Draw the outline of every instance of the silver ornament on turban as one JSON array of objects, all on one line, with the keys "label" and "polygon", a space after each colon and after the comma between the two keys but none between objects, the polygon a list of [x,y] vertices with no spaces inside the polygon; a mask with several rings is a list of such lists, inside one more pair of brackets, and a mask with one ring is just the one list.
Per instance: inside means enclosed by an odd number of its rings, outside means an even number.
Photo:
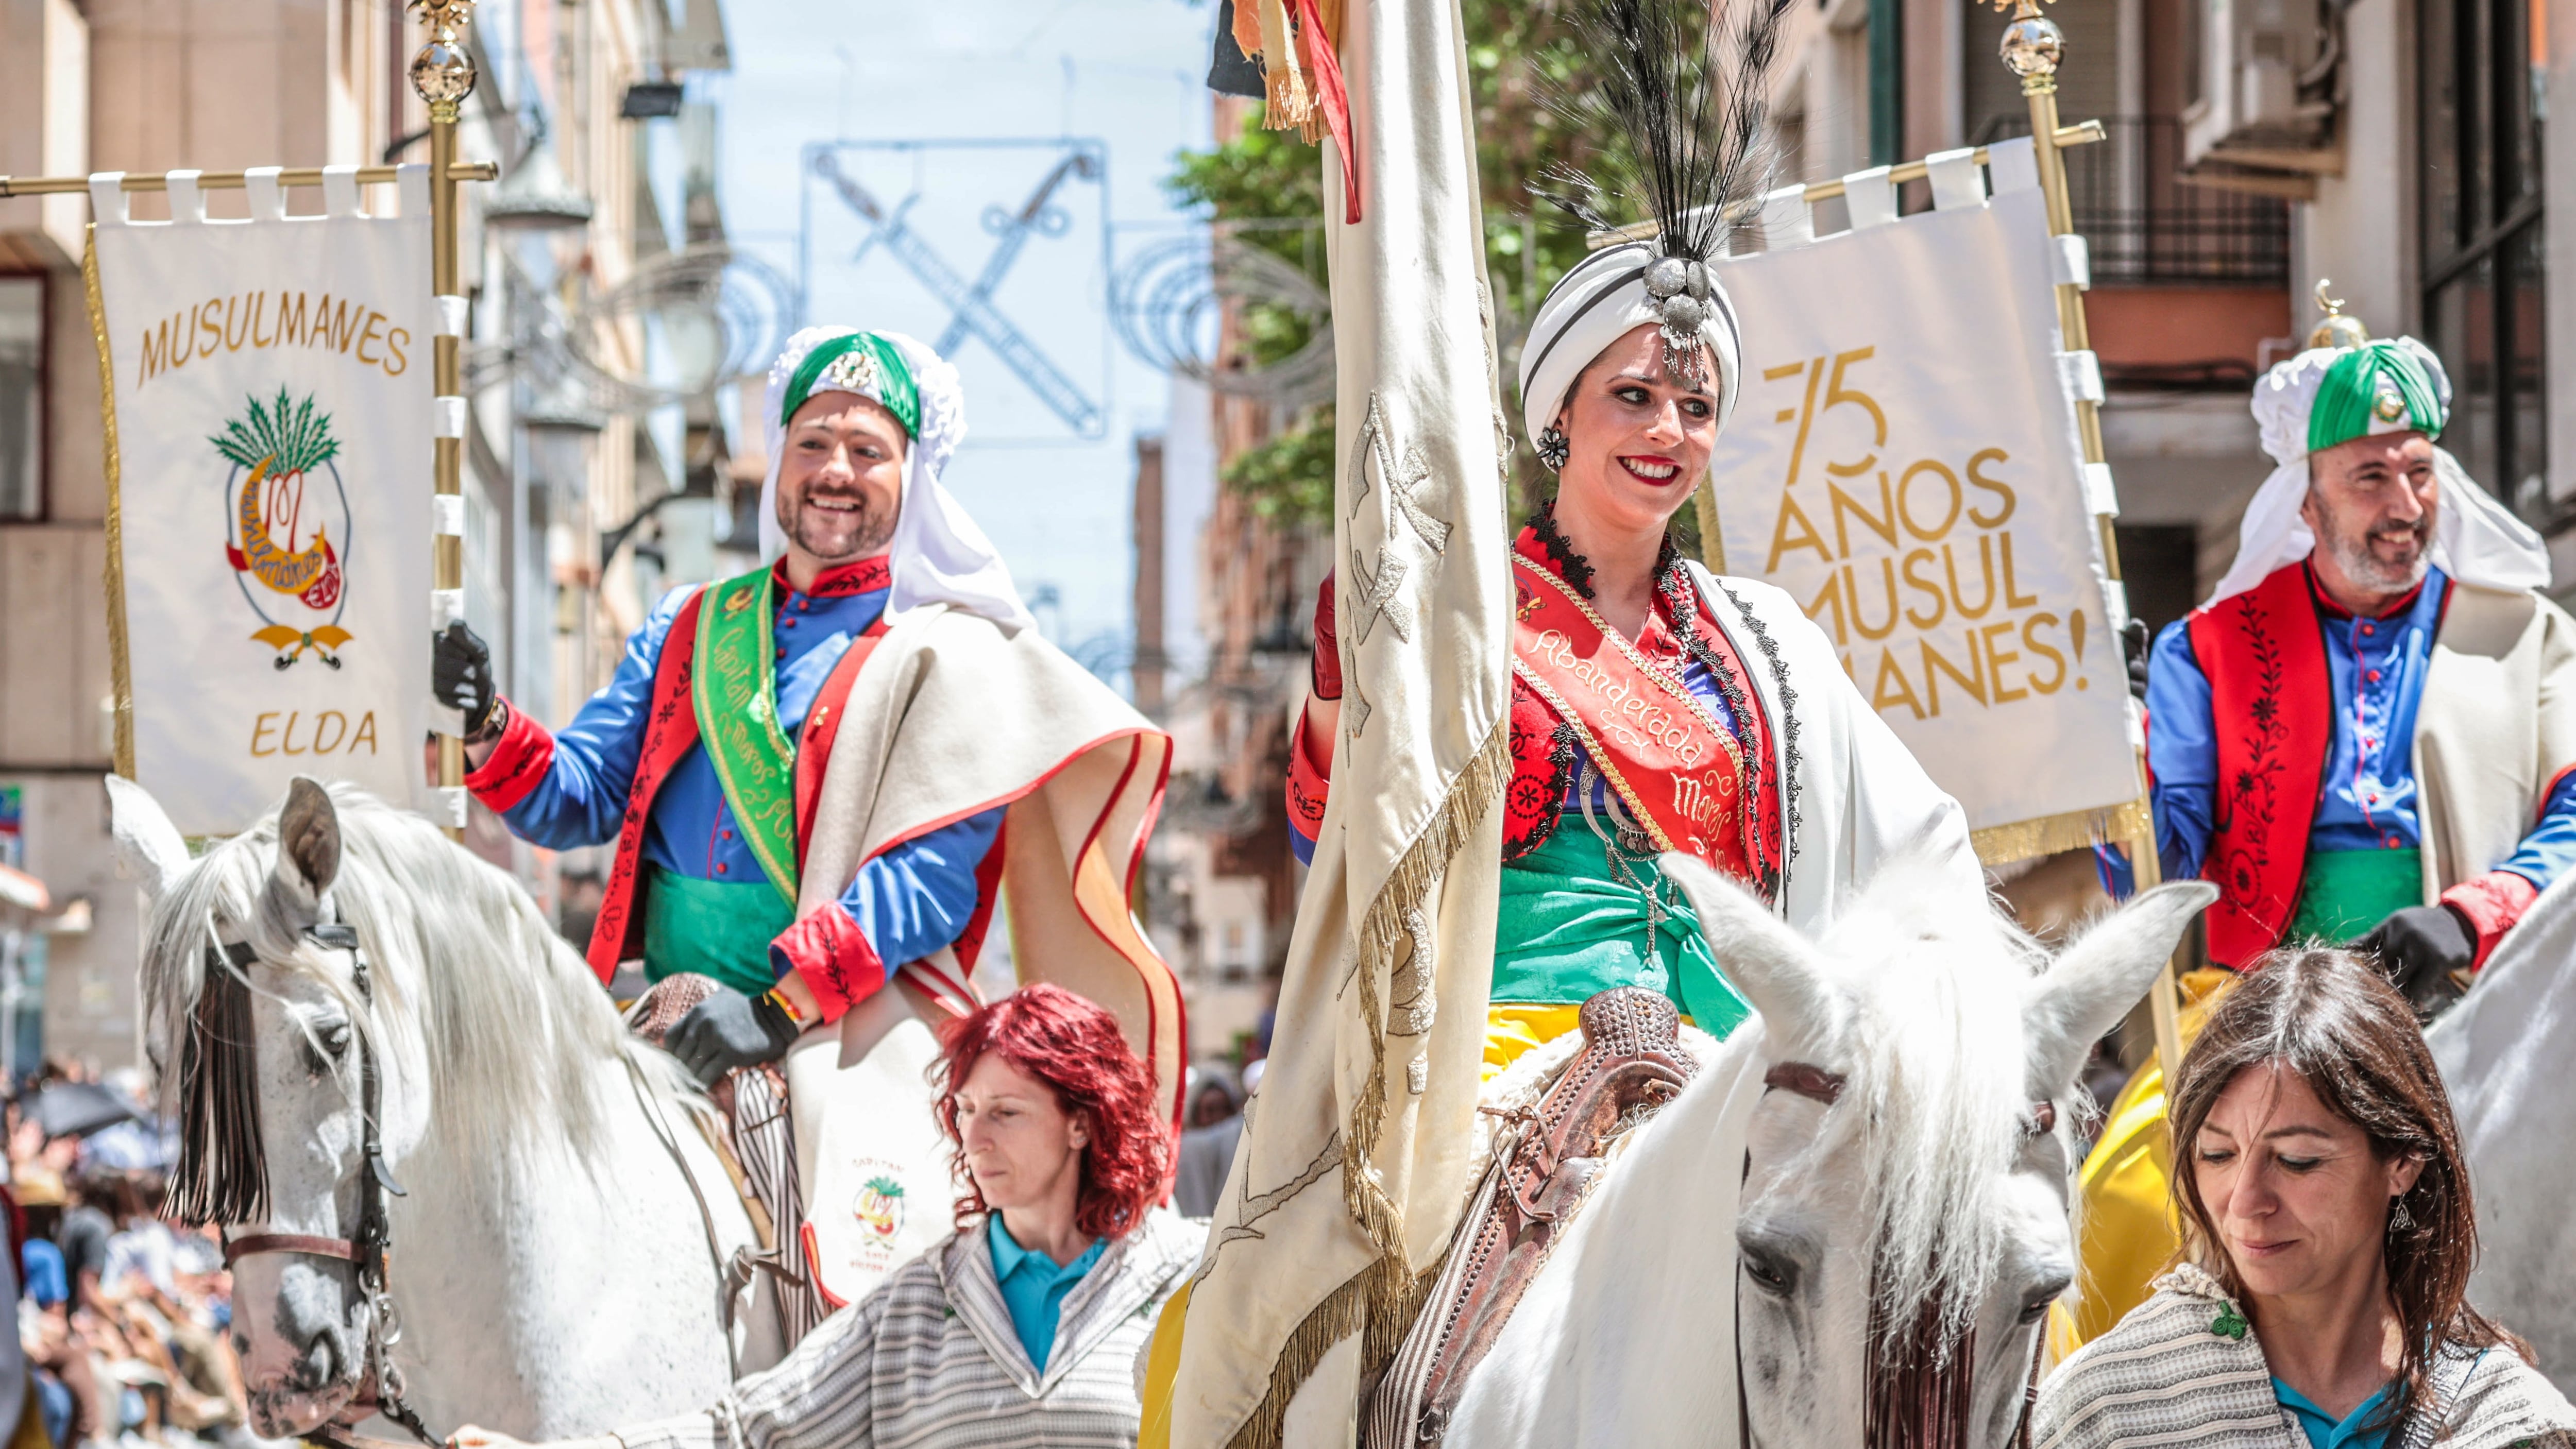
[{"label": "silver ornament on turban", "polygon": [[[1658,328],[1668,374],[1688,384],[1714,387],[1721,427],[1735,403],[1742,345],[1737,314],[1710,265],[1724,254],[1733,219],[1748,211],[1768,172],[1764,134],[1770,69],[1786,4],[1757,0],[1585,0],[1572,15],[1579,45],[1603,62],[1599,83],[1579,95],[1555,97],[1556,107],[1591,134],[1618,134],[1627,144],[1601,152],[1612,161],[1600,177],[1562,166],[1551,171],[1545,195],[1597,232],[1616,229],[1612,212],[1643,213],[1656,225],[1653,241],[1629,241],[1595,252],[1561,278],[1537,311],[1521,353],[1519,376],[1527,435],[1536,439],[1555,421],[1577,376],[1619,337],[1644,324]],[[1734,58],[1732,74],[1719,76],[1719,54]],[[1702,345],[1717,377],[1704,372]]]}]

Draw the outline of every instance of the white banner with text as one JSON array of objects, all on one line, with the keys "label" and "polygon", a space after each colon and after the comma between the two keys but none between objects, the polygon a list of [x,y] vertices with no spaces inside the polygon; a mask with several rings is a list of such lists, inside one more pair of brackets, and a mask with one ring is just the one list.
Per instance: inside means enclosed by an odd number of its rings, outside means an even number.
[{"label": "white banner with text", "polygon": [[398,216],[366,215],[353,174],[329,177],[322,216],[286,216],[275,178],[253,173],[248,221],[209,220],[188,172],[171,176],[171,222],[130,222],[112,180],[94,181],[94,320],[112,368],[108,426],[113,518],[111,588],[122,579],[126,671],[133,701],[132,770],[185,834],[237,833],[279,800],[294,775],[354,782],[403,807],[422,802],[428,687],[433,434],[429,212],[425,168],[404,167]]},{"label": "white banner with text", "polygon": [[[1803,203],[1782,196],[1766,213],[1766,231],[1789,244],[1721,264],[1745,335],[1742,399],[1711,463],[1725,570],[1787,589],[1830,638],[1858,688],[1980,829],[2122,805],[2138,797],[2125,669],[2087,493],[2074,402],[2083,362],[2064,359],[2052,288],[2058,252],[2021,142],[2017,168],[1997,162],[1994,197],[1977,177],[1963,196],[1955,165],[1943,176],[1939,209],[1898,219],[1891,197],[1853,195],[1858,228],[1811,240]],[[1883,174],[1848,181],[1887,191]]]}]

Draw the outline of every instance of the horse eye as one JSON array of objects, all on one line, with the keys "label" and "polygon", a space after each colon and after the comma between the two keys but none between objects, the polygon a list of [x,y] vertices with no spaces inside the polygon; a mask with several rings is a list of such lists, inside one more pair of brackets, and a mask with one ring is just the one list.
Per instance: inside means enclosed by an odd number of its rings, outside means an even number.
[{"label": "horse eye", "polygon": [[2065,1292],[2072,1280],[2060,1277],[2036,1286],[2027,1293],[2017,1320],[2019,1326],[2030,1326],[2043,1319],[2054,1302]]},{"label": "horse eye", "polygon": [[1747,1248],[1742,1250],[1740,1260],[1745,1275],[1764,1291],[1778,1297],[1787,1297],[1794,1289],[1797,1273],[1793,1264],[1766,1251]]},{"label": "horse eye", "polygon": [[352,1037],[352,1027],[345,1021],[331,1024],[322,1031],[321,1040],[330,1057],[336,1061],[345,1056]]}]

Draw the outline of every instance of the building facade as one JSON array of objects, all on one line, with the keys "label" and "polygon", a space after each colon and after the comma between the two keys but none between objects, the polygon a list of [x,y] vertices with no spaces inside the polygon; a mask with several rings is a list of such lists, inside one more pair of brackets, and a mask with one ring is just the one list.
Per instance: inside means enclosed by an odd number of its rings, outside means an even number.
[{"label": "building facade", "polygon": [[[639,501],[709,486],[724,462],[712,403],[702,398],[622,410],[566,388],[548,350],[585,319],[584,304],[722,226],[713,208],[711,116],[681,81],[688,71],[723,66],[723,28],[713,0],[489,0],[467,33],[482,81],[464,109],[459,154],[502,163],[501,187],[469,187],[460,280],[474,307],[464,362],[472,405],[466,449],[468,619],[493,645],[506,689],[554,722],[601,680],[642,609],[633,542],[656,543],[658,529],[630,530],[613,556],[601,544]],[[104,602],[106,498],[97,360],[80,275],[87,197],[0,199],[0,620],[0,861],[43,882],[52,910],[0,935],[0,1065],[28,1071],[41,1055],[111,1067],[140,1064],[135,973],[142,910],[134,886],[116,876],[100,779],[111,764],[109,653]],[[425,160],[426,117],[404,74],[423,37],[398,0],[247,0],[218,7],[145,0],[11,0],[0,8],[0,174],[40,176]],[[640,313],[589,324],[582,350],[640,379],[687,364],[654,354]],[[551,884],[552,864],[510,847],[488,818],[476,821],[473,843]],[[495,215],[495,198],[535,192],[534,217]],[[209,192],[211,216],[244,216],[238,192]],[[132,198],[138,219],[167,215],[155,193]]]}]

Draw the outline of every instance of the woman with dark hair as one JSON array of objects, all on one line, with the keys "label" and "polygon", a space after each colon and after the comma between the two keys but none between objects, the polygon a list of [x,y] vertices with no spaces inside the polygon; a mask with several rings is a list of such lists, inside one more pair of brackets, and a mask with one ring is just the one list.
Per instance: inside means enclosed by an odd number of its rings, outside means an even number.
[{"label": "woman with dark hair", "polygon": [[[989,1004],[944,1028],[937,1115],[955,1149],[957,1233],[892,1273],[872,1294],[826,1319],[775,1369],[745,1378],[709,1410],[576,1443],[588,1449],[863,1449],[882,1444],[918,1449],[1133,1445],[1140,1418],[1132,1365],[1160,1309],[1191,1268],[1204,1234],[1157,1206],[1171,1174],[1168,1132],[1156,1110],[1150,1077],[1108,1012],[1068,990],[1040,983]],[[450,1441],[461,1449],[512,1449],[507,1437],[468,1428]]]},{"label": "woman with dark hair", "polygon": [[2478,1250],[2471,1189],[2447,1098],[2408,1001],[2354,954],[2313,948],[2274,955],[2221,1000],[2182,1063],[2172,1113],[2176,1207],[2186,1236],[2186,1260],[2156,1282],[2154,1295],[2070,1359],[2041,1390],[2032,1423],[2034,1443],[2071,1449],[2218,1443],[2280,1449],[2411,1449],[2436,1442],[2463,1449],[2576,1442],[2576,1411],[2528,1362],[2521,1342],[2476,1311],[2464,1296]]}]

